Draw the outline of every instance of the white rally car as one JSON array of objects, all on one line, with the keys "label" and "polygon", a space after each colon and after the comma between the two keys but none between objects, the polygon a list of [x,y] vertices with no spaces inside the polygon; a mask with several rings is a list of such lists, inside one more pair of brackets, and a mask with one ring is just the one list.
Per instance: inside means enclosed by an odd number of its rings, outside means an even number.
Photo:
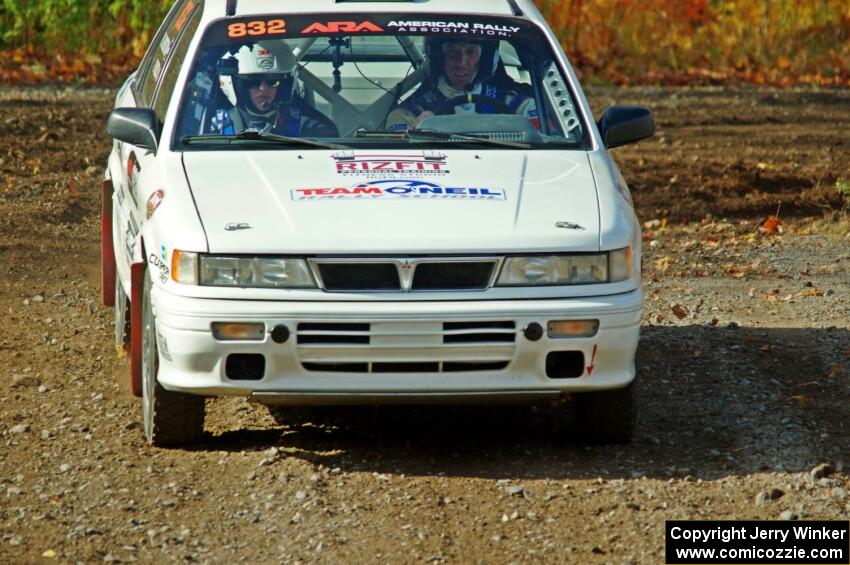
[{"label": "white rally car", "polygon": [[103,186],[103,302],[115,308],[116,343],[130,350],[132,391],[143,399],[144,434],[152,445],[171,445],[195,441],[203,435],[204,396],[240,396],[268,406],[409,403],[502,403],[574,400],[576,423],[587,440],[621,442],[631,438],[635,420],[635,359],[643,299],[640,276],[640,232],[628,188],[607,150],[654,134],[651,112],[639,107],[611,107],[597,123],[558,41],[530,0],[311,0],[177,0],[140,65],[118,93],[107,131],[115,140]]}]

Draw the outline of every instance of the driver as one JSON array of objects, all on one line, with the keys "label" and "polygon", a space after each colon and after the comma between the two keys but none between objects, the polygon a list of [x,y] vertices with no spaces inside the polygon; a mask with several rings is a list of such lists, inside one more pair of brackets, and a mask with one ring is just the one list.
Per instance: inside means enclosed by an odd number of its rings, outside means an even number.
[{"label": "driver", "polygon": [[[433,115],[440,104],[457,97],[465,97],[472,94],[504,103],[512,113],[525,116],[539,129],[539,120],[534,98],[524,93],[524,86],[509,77],[500,62],[498,41],[466,38],[437,39],[430,38],[427,45],[430,78],[410,97],[391,112],[387,120],[387,130],[400,131],[417,128],[424,119]],[[504,113],[504,109],[488,103],[480,97],[477,102],[460,103],[449,109],[449,113],[474,113],[485,114]]]},{"label": "driver", "polygon": [[338,130],[331,120],[301,99],[296,92],[297,64],[293,59],[287,66],[282,65],[280,59],[267,48],[258,43],[252,47],[242,46],[235,56],[228,54],[223,61],[234,58],[239,66],[235,75],[221,77],[222,89],[233,107],[214,110],[209,132],[227,135],[237,134],[246,130],[289,136],[328,137],[338,137]]}]

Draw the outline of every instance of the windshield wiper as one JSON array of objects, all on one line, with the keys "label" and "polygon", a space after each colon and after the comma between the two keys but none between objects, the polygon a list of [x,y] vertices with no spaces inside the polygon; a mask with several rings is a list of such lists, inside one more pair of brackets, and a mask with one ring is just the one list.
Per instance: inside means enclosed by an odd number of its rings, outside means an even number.
[{"label": "windshield wiper", "polygon": [[457,141],[479,143],[521,149],[530,149],[531,145],[526,143],[505,141],[477,135],[443,132],[430,129],[411,129],[402,131],[360,131],[356,132],[356,137],[363,138],[382,138],[405,139],[427,139]]},{"label": "windshield wiper", "polygon": [[213,144],[223,142],[230,143],[234,141],[240,141],[244,140],[265,142],[286,145],[292,145],[316,147],[328,149],[339,149],[346,148],[346,146],[303,138],[284,136],[276,134],[264,133],[252,130],[247,130],[234,135],[225,135],[213,134],[186,136],[180,138],[181,143],[185,144],[202,143],[211,143]]}]

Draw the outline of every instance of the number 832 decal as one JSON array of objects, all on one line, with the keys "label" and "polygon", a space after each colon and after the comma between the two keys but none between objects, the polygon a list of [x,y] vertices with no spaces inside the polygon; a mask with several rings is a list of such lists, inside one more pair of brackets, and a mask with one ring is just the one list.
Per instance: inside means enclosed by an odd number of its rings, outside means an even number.
[{"label": "number 832 decal", "polygon": [[246,22],[242,22],[230,24],[227,29],[227,34],[229,38],[239,38],[247,36],[260,36],[286,33],[286,23],[284,19],[274,19],[270,20],[258,20]]}]

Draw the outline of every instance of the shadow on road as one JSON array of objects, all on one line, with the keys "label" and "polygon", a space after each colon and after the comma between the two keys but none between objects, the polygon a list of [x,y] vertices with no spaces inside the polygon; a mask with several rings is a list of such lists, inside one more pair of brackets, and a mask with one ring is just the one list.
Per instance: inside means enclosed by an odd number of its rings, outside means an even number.
[{"label": "shadow on road", "polygon": [[200,449],[260,451],[276,445],[290,456],[341,470],[427,476],[435,475],[526,479],[673,477],[713,479],[762,471],[804,472],[819,462],[845,460],[850,454],[847,423],[850,419],[850,382],[841,362],[848,357],[850,331],[834,329],[777,329],[655,326],[645,328],[639,352],[641,413],[636,438],[625,446],[586,446],[571,432],[569,410],[547,406],[469,407],[341,407],[284,409],[280,425],[265,430],[232,430],[211,438]]}]

